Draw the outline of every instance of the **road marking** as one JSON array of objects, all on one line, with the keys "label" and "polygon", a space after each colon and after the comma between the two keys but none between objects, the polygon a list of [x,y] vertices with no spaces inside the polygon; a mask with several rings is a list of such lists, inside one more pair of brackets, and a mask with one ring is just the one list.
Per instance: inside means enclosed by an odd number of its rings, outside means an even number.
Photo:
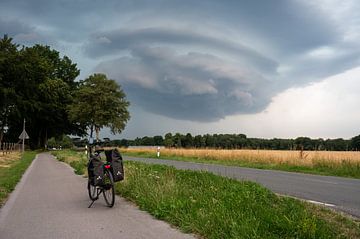
[{"label": "road marking", "polygon": [[330,207],[334,207],[337,205],[322,202],[320,202],[312,200],[305,200],[308,202],[315,204],[322,205]]}]

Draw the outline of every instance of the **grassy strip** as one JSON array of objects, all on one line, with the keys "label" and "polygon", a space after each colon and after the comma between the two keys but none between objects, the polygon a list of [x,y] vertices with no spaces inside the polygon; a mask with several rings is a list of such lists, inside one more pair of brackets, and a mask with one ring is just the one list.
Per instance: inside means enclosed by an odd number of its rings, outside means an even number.
[{"label": "grassy strip", "polygon": [[86,155],[75,151],[69,150],[62,150],[60,151],[51,151],[52,155],[56,156],[56,158],[60,161],[67,163],[72,167],[73,167],[76,174],[82,175],[88,172],[86,170],[88,160]]},{"label": "grassy strip", "polygon": [[0,167],[0,206],[2,206],[10,193],[13,191],[16,185],[20,180],[23,174],[26,170],[33,160],[35,158],[36,152],[32,151],[26,151],[23,155],[21,159],[22,160],[18,160],[14,161],[6,167]]},{"label": "grassy strip", "polygon": [[[157,165],[149,165],[136,162],[125,162],[126,177],[124,181],[116,184],[116,192],[139,205],[141,209],[146,210],[157,218],[167,221],[179,227],[184,231],[194,233],[206,238],[360,238],[360,223],[325,208],[309,204],[292,198],[280,197],[263,187],[255,183],[238,181],[214,175],[210,173],[179,170],[172,167]],[[69,163],[75,161],[76,156],[80,162],[82,157],[72,152],[57,152],[58,157]],[[66,158],[67,154],[70,159]]]},{"label": "grassy strip", "polygon": [[123,196],[137,203],[141,209],[148,211],[156,217],[179,227],[186,232],[196,233],[208,238],[360,238],[360,225],[326,209],[321,209],[295,199],[284,197],[279,197],[265,188],[255,183],[249,182],[242,182],[214,175],[210,173],[179,170],[172,167],[157,165],[148,165],[136,162],[126,162],[126,180],[116,186],[116,190]]},{"label": "grassy strip", "polygon": [[[182,157],[171,155],[161,155],[160,159],[174,160],[181,161],[215,164],[230,166],[235,166],[252,168],[265,169],[278,170],[292,172],[297,172],[313,174],[321,175],[334,176],[348,177],[353,178],[360,178],[360,164],[355,165],[349,163],[345,161],[338,165],[330,165],[323,162],[317,162],[312,166],[301,166],[293,165],[285,163],[277,164],[266,163],[256,162],[251,162],[247,160],[238,159],[234,160],[214,159],[203,158],[193,157]],[[154,153],[138,152],[127,152],[122,155],[137,157],[153,158],[157,158]]]}]

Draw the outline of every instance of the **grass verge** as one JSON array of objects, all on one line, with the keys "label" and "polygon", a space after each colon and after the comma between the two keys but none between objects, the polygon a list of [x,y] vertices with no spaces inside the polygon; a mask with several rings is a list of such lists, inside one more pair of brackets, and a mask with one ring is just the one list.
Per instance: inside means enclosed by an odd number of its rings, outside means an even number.
[{"label": "grass verge", "polygon": [[55,156],[58,160],[66,163],[73,167],[76,174],[82,175],[87,173],[86,169],[88,160],[86,155],[75,151],[69,150],[62,150],[60,151],[51,151],[51,154]]},{"label": "grass verge", "polygon": [[[205,238],[360,238],[360,226],[359,222],[322,207],[309,204],[289,197],[280,197],[263,187],[255,183],[234,180],[214,175],[210,173],[180,170],[171,167],[159,165],[149,165],[136,162],[125,162],[125,173],[126,177],[124,181],[116,184],[116,192],[122,196],[136,203],[143,210],[147,211],[157,218],[164,220],[180,228],[186,232],[194,233]],[[73,159],[64,161],[69,163],[75,160],[77,153],[69,152],[62,152],[63,155],[69,155]],[[82,160],[79,154],[78,160]]]},{"label": "grass verge", "polygon": [[[6,167],[0,167],[0,206],[2,206],[10,193],[13,191],[16,185],[20,180],[23,174],[31,163],[35,157],[36,153],[37,152],[31,151],[27,151],[23,154],[22,158],[19,153],[16,159],[11,159],[6,165]],[[11,154],[9,154],[10,158]]]},{"label": "grass verge", "polygon": [[[241,158],[229,160],[223,159],[206,158],[198,157],[189,157],[170,155],[161,155],[160,159],[174,160],[181,161],[201,163],[217,164],[221,165],[253,168],[264,169],[278,170],[292,172],[297,172],[313,174],[321,175],[345,177],[356,178],[360,179],[360,164],[352,164],[345,161],[335,165],[332,165],[322,161],[316,162],[311,166],[301,165],[297,165],[289,164],[285,162],[279,163],[253,162],[249,160],[241,159]],[[151,152],[127,152],[122,155],[129,156],[138,157],[153,158],[157,158],[155,154]]]}]

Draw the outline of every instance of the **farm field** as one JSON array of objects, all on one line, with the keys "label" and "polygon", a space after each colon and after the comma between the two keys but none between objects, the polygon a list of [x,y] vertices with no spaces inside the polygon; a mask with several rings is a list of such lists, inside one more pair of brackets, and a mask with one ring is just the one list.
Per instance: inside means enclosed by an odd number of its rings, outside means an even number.
[{"label": "farm field", "polygon": [[[211,163],[235,166],[280,170],[294,172],[298,172],[356,178],[360,178],[360,152],[356,151],[292,151],[270,150],[229,150],[207,149],[171,149],[165,148],[161,149],[160,158],[165,159],[178,160],[205,163]],[[157,158],[156,149],[148,148],[121,148],[120,150],[124,155],[142,157]]]}]

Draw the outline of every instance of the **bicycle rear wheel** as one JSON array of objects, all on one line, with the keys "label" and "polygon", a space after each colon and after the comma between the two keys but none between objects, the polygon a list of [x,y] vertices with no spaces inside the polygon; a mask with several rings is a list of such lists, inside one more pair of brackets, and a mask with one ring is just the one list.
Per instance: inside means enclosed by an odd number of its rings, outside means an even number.
[{"label": "bicycle rear wheel", "polygon": [[88,194],[90,199],[93,200],[93,201],[97,199],[97,191],[96,186],[91,185],[90,180],[88,180]]},{"label": "bicycle rear wheel", "polygon": [[104,177],[103,194],[106,203],[108,207],[113,207],[115,200],[115,195],[114,182],[112,174],[107,168],[105,171]]}]

